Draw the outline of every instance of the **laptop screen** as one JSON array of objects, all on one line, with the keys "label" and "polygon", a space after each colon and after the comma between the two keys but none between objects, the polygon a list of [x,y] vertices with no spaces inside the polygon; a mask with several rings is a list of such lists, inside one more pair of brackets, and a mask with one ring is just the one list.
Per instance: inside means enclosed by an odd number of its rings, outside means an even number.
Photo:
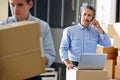
[{"label": "laptop screen", "polygon": [[87,69],[87,70],[91,69],[89,70],[94,69],[103,69],[106,61],[107,55],[108,54],[103,54],[99,53],[101,54],[97,53],[98,54],[94,53],[83,53],[82,55],[81,53],[79,64],[78,65],[78,69]]}]

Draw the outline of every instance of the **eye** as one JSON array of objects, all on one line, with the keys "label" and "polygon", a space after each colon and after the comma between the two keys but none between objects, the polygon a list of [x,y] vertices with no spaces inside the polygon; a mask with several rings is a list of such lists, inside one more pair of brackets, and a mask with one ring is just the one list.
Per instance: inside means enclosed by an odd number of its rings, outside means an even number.
[{"label": "eye", "polygon": [[20,7],[24,5],[21,3],[18,4],[19,8]]},{"label": "eye", "polygon": [[92,15],[88,14],[89,17],[92,17],[90,16]]},{"label": "eye", "polygon": [[86,14],[85,12],[84,16],[88,15]]}]

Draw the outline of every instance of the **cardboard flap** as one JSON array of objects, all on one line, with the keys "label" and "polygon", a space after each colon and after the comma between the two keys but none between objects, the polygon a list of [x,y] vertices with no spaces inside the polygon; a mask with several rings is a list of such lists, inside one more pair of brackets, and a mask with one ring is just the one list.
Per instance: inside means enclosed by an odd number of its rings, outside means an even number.
[{"label": "cardboard flap", "polygon": [[119,46],[120,42],[120,23],[116,23],[112,24],[109,24],[108,27],[108,32],[109,36],[113,38],[114,39],[113,46],[115,48],[120,48],[120,44]]}]

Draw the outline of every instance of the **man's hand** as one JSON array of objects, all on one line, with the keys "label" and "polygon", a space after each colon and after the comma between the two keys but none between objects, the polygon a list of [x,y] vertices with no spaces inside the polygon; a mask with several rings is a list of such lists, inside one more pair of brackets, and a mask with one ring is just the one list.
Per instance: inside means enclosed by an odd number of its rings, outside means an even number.
[{"label": "man's hand", "polygon": [[100,25],[98,21],[94,19],[94,20],[91,21],[91,22],[95,28],[97,28],[98,31],[102,34],[104,34],[104,32]]},{"label": "man's hand", "polygon": [[68,70],[70,69],[74,69],[72,68],[76,66],[72,64],[69,60],[70,59],[65,59],[64,63],[66,64]]},{"label": "man's hand", "polygon": [[74,69],[72,68],[76,66],[71,63],[69,64],[67,64],[67,69],[69,70],[70,69]]}]

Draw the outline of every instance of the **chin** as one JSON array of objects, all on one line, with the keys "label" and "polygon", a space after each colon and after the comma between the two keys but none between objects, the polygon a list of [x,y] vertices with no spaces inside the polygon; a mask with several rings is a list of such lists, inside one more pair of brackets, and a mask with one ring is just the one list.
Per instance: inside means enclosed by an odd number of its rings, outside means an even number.
[{"label": "chin", "polygon": [[19,17],[18,16],[14,16],[15,19],[18,20],[19,20]]}]

